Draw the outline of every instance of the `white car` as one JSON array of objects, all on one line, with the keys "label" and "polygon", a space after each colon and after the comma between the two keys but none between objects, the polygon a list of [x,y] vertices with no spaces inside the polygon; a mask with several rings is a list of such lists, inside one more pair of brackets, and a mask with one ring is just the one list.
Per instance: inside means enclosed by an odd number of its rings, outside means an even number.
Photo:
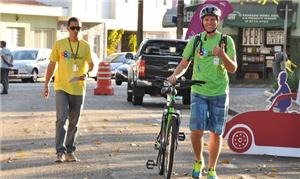
[{"label": "white car", "polygon": [[43,48],[25,48],[23,49],[17,49],[12,51],[13,59],[13,66],[9,73],[9,78],[12,79],[21,79],[23,83],[24,82],[30,81],[31,82],[36,82],[39,77],[45,77],[46,70],[49,62],[50,52],[51,54],[51,49]]}]

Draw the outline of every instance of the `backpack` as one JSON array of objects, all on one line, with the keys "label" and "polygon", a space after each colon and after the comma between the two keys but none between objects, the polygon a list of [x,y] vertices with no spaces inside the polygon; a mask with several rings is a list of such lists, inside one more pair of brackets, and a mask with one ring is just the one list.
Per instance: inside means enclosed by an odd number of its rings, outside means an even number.
[{"label": "backpack", "polygon": [[[195,36],[195,40],[193,46],[193,52],[196,52],[195,51],[197,46],[200,44],[200,50],[202,50],[202,47],[203,43],[201,38],[201,34],[202,33],[198,34]],[[219,47],[221,47],[221,44],[224,43],[225,45],[224,49],[226,53],[227,51],[227,35],[225,34],[221,34],[221,38],[219,42]],[[192,59],[194,58],[194,53],[193,53],[191,57],[189,58]],[[202,53],[201,51],[200,53]]]}]

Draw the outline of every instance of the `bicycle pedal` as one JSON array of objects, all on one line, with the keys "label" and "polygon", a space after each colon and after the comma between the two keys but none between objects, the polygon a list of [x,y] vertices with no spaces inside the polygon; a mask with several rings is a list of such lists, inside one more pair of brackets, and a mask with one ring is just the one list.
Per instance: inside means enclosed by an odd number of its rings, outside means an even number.
[{"label": "bicycle pedal", "polygon": [[185,134],[183,133],[185,132],[179,132],[178,135],[178,140],[180,141],[184,141],[186,138]]},{"label": "bicycle pedal", "polygon": [[148,169],[154,169],[154,165],[155,167],[156,165],[154,161],[155,160],[148,160],[146,163],[147,170]]}]

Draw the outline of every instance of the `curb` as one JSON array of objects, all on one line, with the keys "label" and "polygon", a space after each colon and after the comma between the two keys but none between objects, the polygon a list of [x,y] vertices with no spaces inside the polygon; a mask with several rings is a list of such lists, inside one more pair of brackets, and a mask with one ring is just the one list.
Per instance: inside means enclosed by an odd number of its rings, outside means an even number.
[{"label": "curb", "polygon": [[268,97],[272,96],[273,94],[273,93],[267,90],[265,90],[264,93],[265,96]]},{"label": "curb", "polygon": [[232,108],[229,108],[228,113],[228,114],[234,116],[240,113],[241,112],[239,112],[236,110]]}]

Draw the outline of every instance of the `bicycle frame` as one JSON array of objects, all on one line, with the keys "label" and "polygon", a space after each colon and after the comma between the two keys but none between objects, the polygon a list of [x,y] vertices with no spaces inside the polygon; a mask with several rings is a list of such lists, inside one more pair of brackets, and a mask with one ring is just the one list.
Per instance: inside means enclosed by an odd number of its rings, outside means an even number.
[{"label": "bicycle frame", "polygon": [[[175,108],[177,91],[176,90],[176,86],[167,81],[166,78],[157,77],[158,80],[166,82],[167,87],[162,88],[161,92],[167,96],[166,106],[163,113],[161,124],[161,129],[157,137],[155,147],[159,151],[155,163],[154,160],[147,160],[146,166],[148,169],[152,169],[156,166],[158,166],[159,172],[160,175],[164,174],[164,179],[170,179],[172,172],[174,158],[175,154],[175,150],[177,149],[178,140],[182,141],[185,140],[185,136],[183,132],[179,132],[180,123],[181,117],[181,113]],[[186,83],[190,86],[194,84],[204,84],[204,81],[194,80],[177,80],[177,83]]]},{"label": "bicycle frame", "polygon": [[[167,87],[163,88],[167,97],[166,107],[165,107],[161,123],[161,130],[159,134],[157,140],[158,138],[159,147],[156,146],[159,151],[158,155],[156,159],[156,162],[152,161],[150,163],[152,164],[149,164],[149,160],[147,163],[147,168],[151,169],[150,165],[152,166],[158,166],[159,168],[159,174],[164,174],[165,178],[169,179],[171,176],[171,174],[173,166],[174,154],[177,147],[178,136],[180,121],[180,112],[175,110],[176,96],[176,91],[175,86],[169,83]],[[170,147],[169,149],[168,151],[168,147]]]}]

